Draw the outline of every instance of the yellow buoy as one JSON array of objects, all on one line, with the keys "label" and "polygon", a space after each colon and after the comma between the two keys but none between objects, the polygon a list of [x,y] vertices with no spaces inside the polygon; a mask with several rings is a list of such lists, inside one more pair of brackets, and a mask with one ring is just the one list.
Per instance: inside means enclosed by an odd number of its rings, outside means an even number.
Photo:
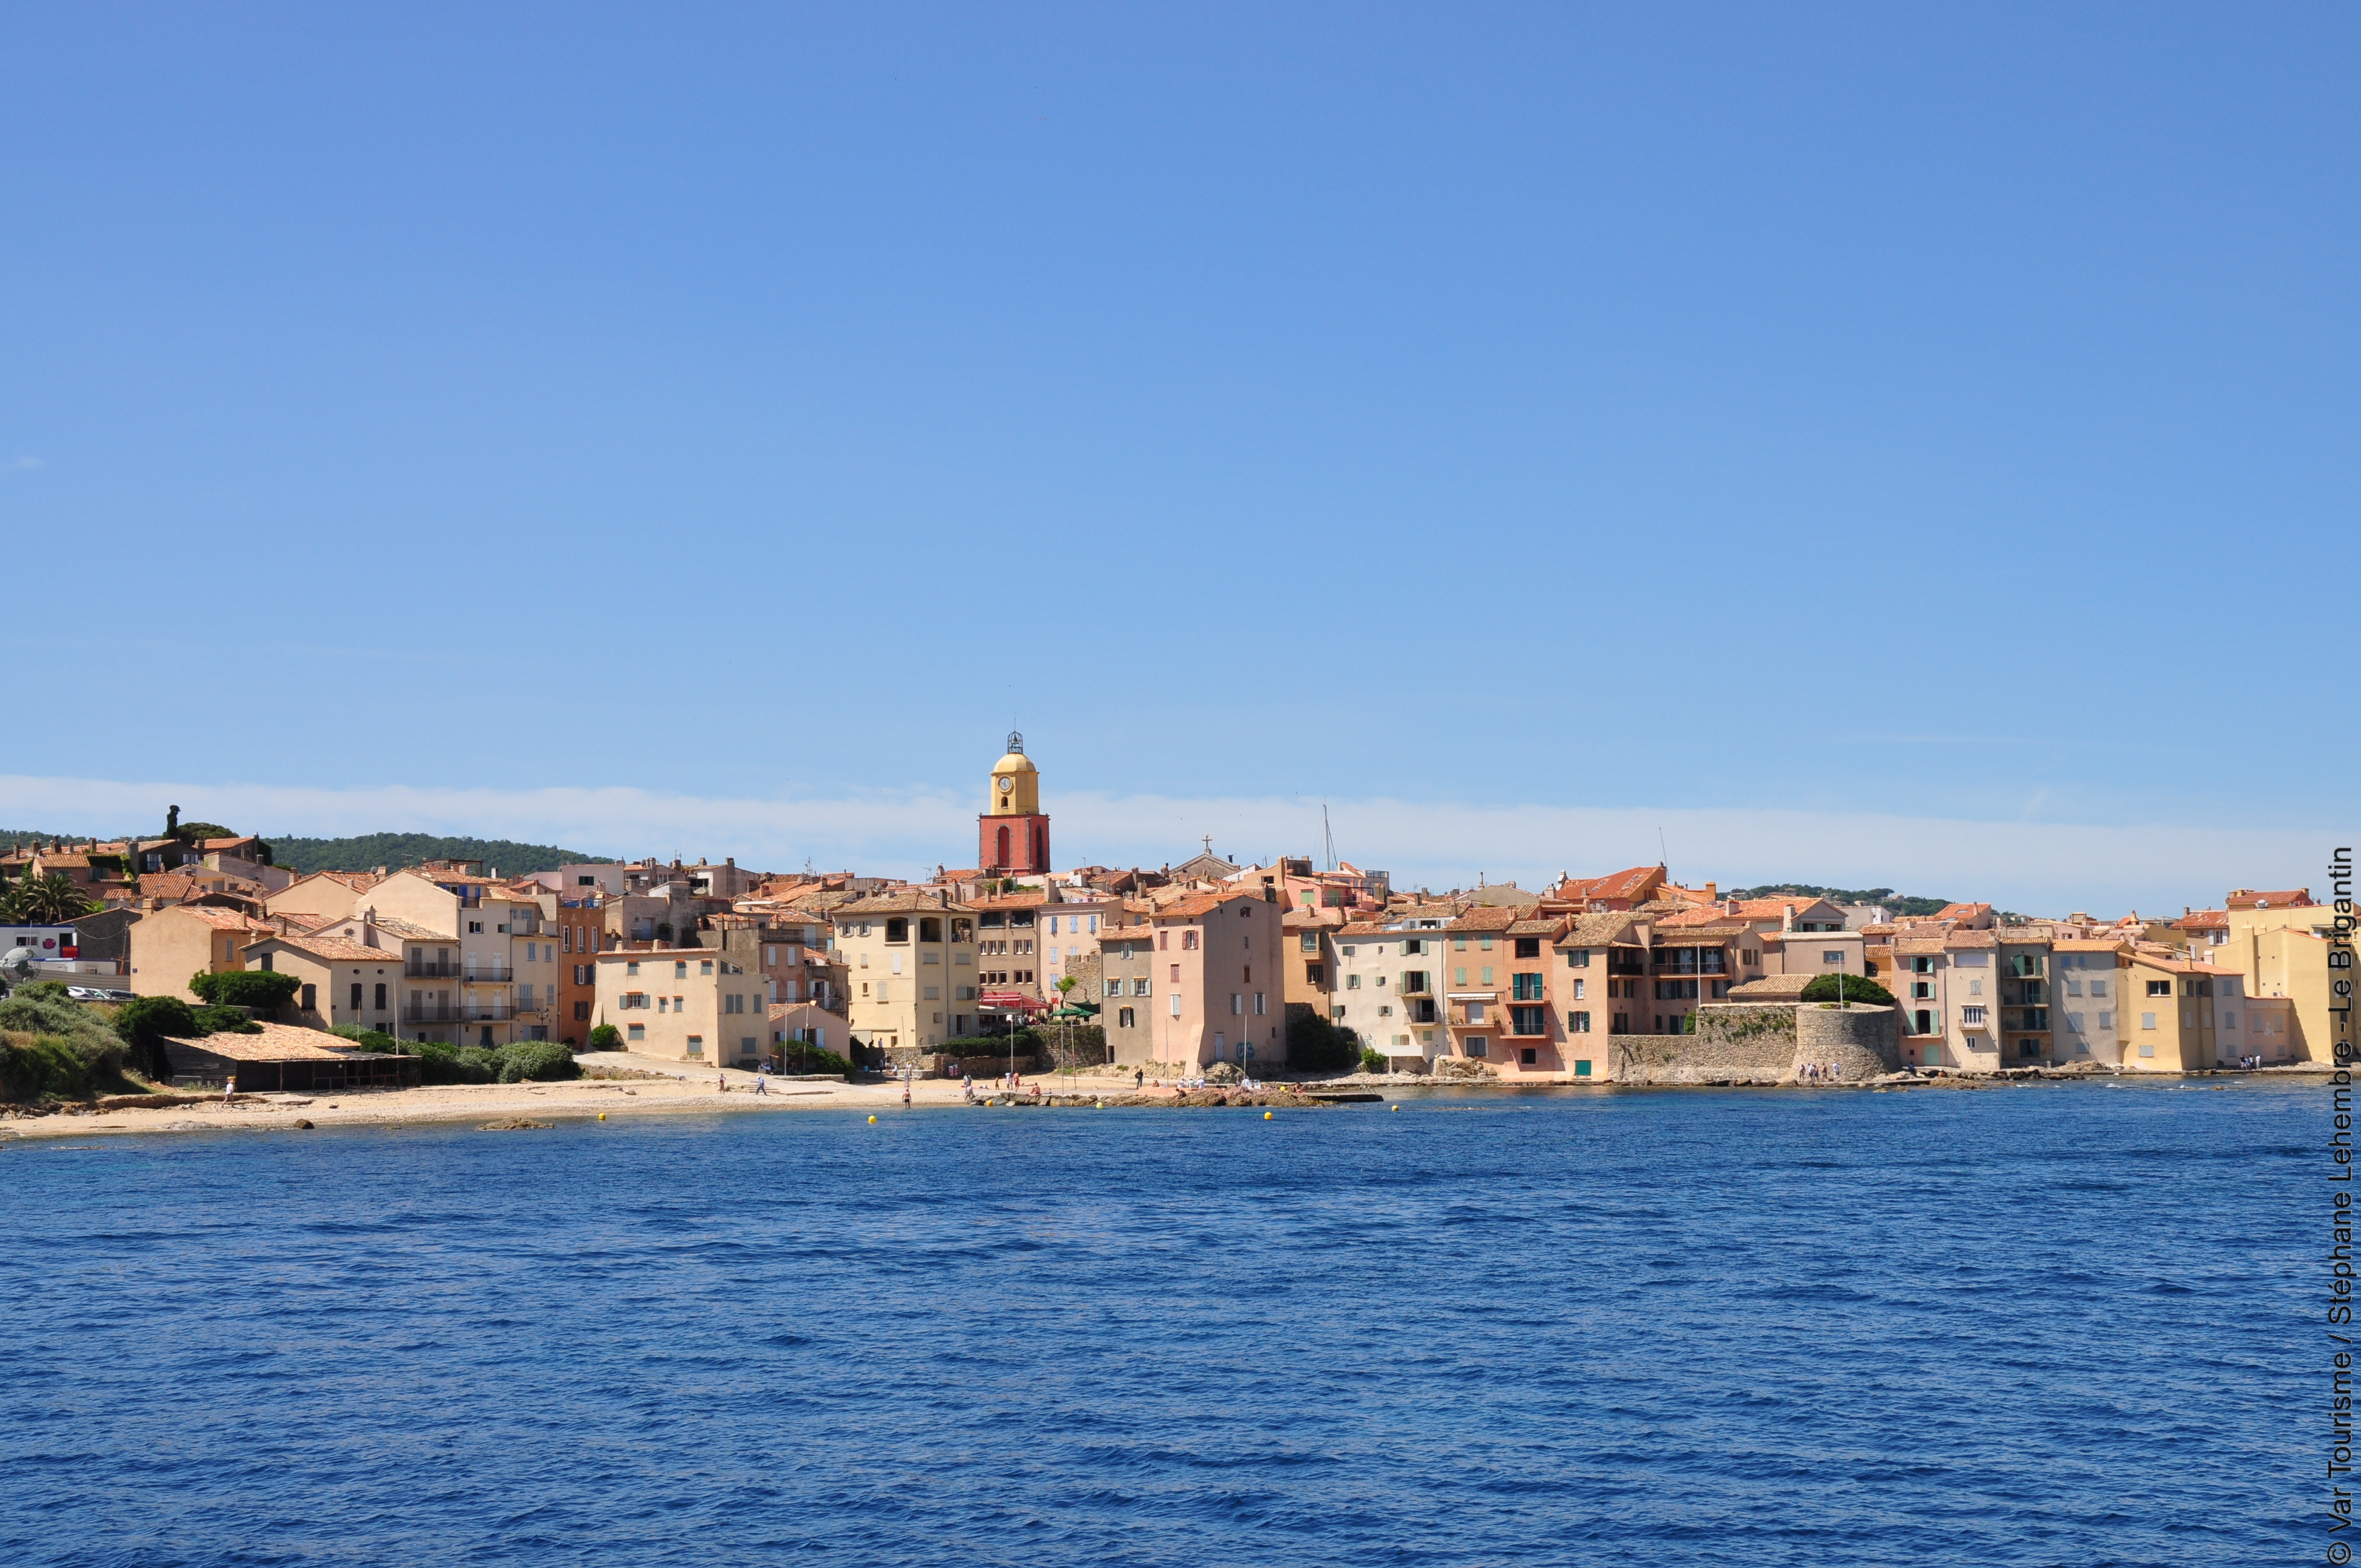
[{"label": "yellow buoy", "polygon": [[602,1121],[607,1119],[606,1113],[600,1113],[598,1116],[598,1120]]},{"label": "yellow buoy", "polygon": [[870,1124],[874,1124],[877,1119],[874,1114],[870,1114],[867,1119]]},{"label": "yellow buoy", "polygon": [[1398,1113],[1400,1109],[1399,1103],[1389,1106],[1390,1111]]},{"label": "yellow buoy", "polygon": [[1267,1121],[1273,1119],[1273,1112],[1266,1111],[1264,1118]]}]

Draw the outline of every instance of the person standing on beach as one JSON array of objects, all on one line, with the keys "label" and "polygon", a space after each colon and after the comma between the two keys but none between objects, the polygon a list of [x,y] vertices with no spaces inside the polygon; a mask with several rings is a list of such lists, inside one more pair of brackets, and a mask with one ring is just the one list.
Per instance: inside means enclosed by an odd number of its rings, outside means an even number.
[{"label": "person standing on beach", "polygon": [[232,1102],[235,1097],[236,1084],[236,1075],[232,1073],[225,1077],[225,1103]]},{"label": "person standing on beach", "polygon": [[717,1070],[717,1093],[727,1093],[726,1075]]}]

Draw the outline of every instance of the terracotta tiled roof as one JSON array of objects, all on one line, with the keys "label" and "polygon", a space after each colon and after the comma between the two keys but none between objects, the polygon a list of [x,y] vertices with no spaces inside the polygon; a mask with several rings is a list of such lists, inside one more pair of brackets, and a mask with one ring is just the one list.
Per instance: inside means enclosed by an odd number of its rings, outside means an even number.
[{"label": "terracotta tiled roof", "polygon": [[1553,896],[1568,899],[1636,898],[1648,887],[1652,880],[1661,878],[1664,868],[1659,866],[1641,866],[1599,877],[1563,881],[1551,890]]},{"label": "terracotta tiled roof", "polygon": [[1804,988],[1819,976],[1801,974],[1781,974],[1763,977],[1732,986],[1727,993],[1727,999],[1735,1002],[1763,1002],[1782,1003],[1797,1001]]},{"label": "terracotta tiled roof", "polygon": [[371,948],[336,937],[312,934],[303,936],[280,936],[276,941],[329,960],[400,964],[403,961],[401,950]]},{"label": "terracotta tiled roof", "polygon": [[1634,931],[1637,922],[1636,917],[1629,912],[1608,911],[1592,913],[1576,917],[1565,934],[1558,939],[1561,945],[1577,947],[1605,947],[1623,940],[1637,946]]},{"label": "terracotta tiled roof", "polygon": [[345,1059],[364,1049],[356,1043],[324,1031],[274,1023],[259,1023],[258,1034],[221,1033],[175,1043],[237,1061],[332,1060]]},{"label": "terracotta tiled roof", "polygon": [[1159,919],[1197,919],[1227,905],[1237,902],[1262,903],[1259,892],[1243,887],[1221,891],[1191,894],[1158,910],[1155,917]]},{"label": "terracotta tiled roof", "polygon": [[[1905,936],[1896,938],[1890,946],[1896,955],[1903,956],[1940,954],[1946,949],[1947,942],[1945,938],[1938,936]],[[1980,944],[1960,944],[1964,946],[1993,946],[1989,942]]]},{"label": "terracotta tiled roof", "polygon": [[1044,891],[1024,891],[1016,893],[995,895],[970,901],[967,907],[982,910],[1028,908],[1039,908],[1050,904],[1049,895]]},{"label": "terracotta tiled roof", "polygon": [[1538,936],[1546,938],[1554,937],[1569,924],[1564,916],[1531,917],[1518,920],[1508,928],[1508,934],[1515,937]]},{"label": "terracotta tiled roof", "polygon": [[137,878],[138,896],[170,904],[181,903],[204,890],[194,879],[178,872],[145,873]]},{"label": "terracotta tiled roof", "polygon": [[2062,951],[2127,951],[2130,945],[2120,939],[2067,938],[2058,940],[2053,944],[2056,948]]},{"label": "terracotta tiled roof", "polygon": [[237,931],[250,931],[271,936],[278,935],[277,929],[266,922],[252,917],[237,910],[211,905],[186,904],[176,906],[176,911],[220,929]]},{"label": "terracotta tiled roof", "polygon": [[1753,935],[1751,926],[1740,921],[1726,920],[1721,922],[1675,922],[1668,920],[1656,922],[1654,927],[1659,945],[1692,944],[1709,939],[1727,939]]},{"label": "terracotta tiled roof", "polygon": [[1521,917],[1522,908],[1511,905],[1477,905],[1459,915],[1444,929],[1452,933],[1503,933]]},{"label": "terracotta tiled roof", "polygon": [[950,905],[939,895],[913,889],[883,890],[837,905],[831,909],[831,916],[839,919],[863,916],[919,913],[944,914],[974,906]]},{"label": "terracotta tiled roof", "polygon": [[2265,891],[2240,889],[2230,894],[2225,900],[2226,909],[2246,909],[2301,907],[2312,906],[2312,900],[2308,889]]},{"label": "terracotta tiled roof", "polygon": [[[1984,949],[1996,949],[2002,939],[1997,932],[1986,930],[1959,930],[1947,933],[1942,939],[1942,948],[1950,950]],[[1896,943],[1897,950],[1916,950],[1906,947],[1902,943]]]},{"label": "terracotta tiled roof", "polygon": [[1349,923],[1339,928],[1335,934],[1339,938],[1381,938],[1391,934],[1384,924],[1365,921]]}]

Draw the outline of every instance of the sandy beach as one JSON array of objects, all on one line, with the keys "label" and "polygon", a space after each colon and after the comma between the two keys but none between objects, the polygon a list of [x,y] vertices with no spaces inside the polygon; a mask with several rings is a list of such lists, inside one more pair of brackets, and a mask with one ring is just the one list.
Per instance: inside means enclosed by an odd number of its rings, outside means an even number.
[{"label": "sandy beach", "polygon": [[[220,1092],[164,1106],[61,1111],[39,1115],[13,1114],[0,1120],[0,1140],[137,1133],[302,1130],[302,1122],[318,1127],[441,1123],[555,1122],[570,1119],[720,1113],[762,1114],[807,1110],[883,1114],[904,1110],[902,1083],[773,1078],[757,1093],[758,1075],[746,1071],[689,1069],[675,1063],[618,1053],[594,1053],[579,1058],[586,1070],[650,1075],[555,1082],[438,1086],[313,1094],[285,1093],[241,1094],[227,1103]],[[1023,1093],[1028,1099],[1037,1081],[1044,1096],[1082,1093],[1131,1096],[1131,1076],[1103,1073],[1026,1079]],[[921,1079],[909,1083],[910,1109],[962,1105],[966,1097],[959,1080]],[[975,1090],[981,1099],[993,1086],[980,1080]]]}]

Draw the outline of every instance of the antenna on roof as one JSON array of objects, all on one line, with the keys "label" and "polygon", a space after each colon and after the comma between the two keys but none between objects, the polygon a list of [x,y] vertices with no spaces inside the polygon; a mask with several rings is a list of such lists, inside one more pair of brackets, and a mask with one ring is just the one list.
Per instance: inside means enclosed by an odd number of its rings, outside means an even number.
[{"label": "antenna on roof", "polygon": [[1668,865],[1668,851],[1665,848],[1665,843],[1664,831],[1660,826],[1659,831],[1660,840],[1660,867]]},{"label": "antenna on roof", "polygon": [[1327,871],[1334,872],[1337,864],[1327,805],[1323,801],[1323,839]]}]

